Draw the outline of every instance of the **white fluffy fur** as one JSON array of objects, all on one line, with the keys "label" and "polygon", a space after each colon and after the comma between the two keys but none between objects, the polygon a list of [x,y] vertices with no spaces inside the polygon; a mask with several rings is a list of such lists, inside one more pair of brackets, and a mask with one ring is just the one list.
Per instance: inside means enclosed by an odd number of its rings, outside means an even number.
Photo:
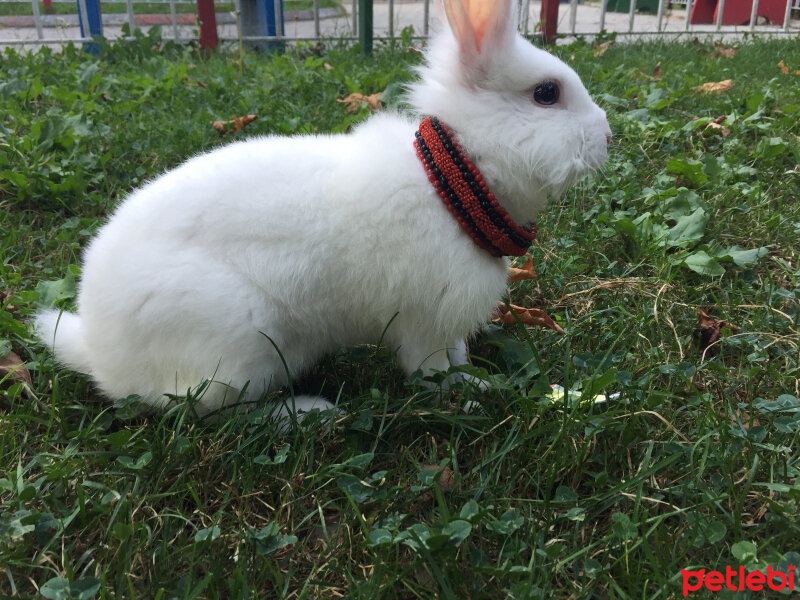
[{"label": "white fluffy fur", "polygon": [[[501,202],[518,222],[531,221],[551,194],[556,194],[605,160],[608,128],[604,112],[593,103],[574,71],[548,53],[534,48],[515,33],[512,18],[488,33],[478,54],[469,33],[441,31],[432,42],[420,80],[410,88],[410,99],[418,115],[377,114],[349,135],[259,138],[237,143],[197,156],[132,193],[86,249],[76,314],[45,312],[37,317],[37,332],[63,365],[90,374],[103,393],[113,398],[136,393],[153,406],[166,405],[165,393],[182,394],[205,379],[215,380],[199,403],[205,413],[235,400],[247,383],[246,396],[253,399],[288,380],[274,344],[280,349],[292,375],[300,374],[324,354],[343,346],[377,341],[385,330],[384,343],[398,350],[398,362],[407,372],[441,370],[466,360],[463,340],[482,323],[505,290],[507,264],[477,247],[446,210],[425,175],[412,146],[420,115],[436,115],[453,129]],[[545,79],[561,85],[559,105],[538,107],[530,97],[533,87]],[[302,398],[298,408],[328,406],[319,398]],[[496,2],[505,11],[512,0]]]}]

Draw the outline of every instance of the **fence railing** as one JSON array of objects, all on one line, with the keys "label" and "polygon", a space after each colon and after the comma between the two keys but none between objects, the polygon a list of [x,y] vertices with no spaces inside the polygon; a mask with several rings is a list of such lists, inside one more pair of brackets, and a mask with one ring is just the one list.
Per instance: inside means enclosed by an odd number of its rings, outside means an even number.
[{"label": "fence railing", "polygon": [[[248,43],[314,40],[331,37],[372,42],[371,37],[394,38],[408,26],[414,27],[414,38],[429,36],[433,0],[397,1],[345,0],[339,9],[320,9],[320,0],[313,0],[313,8],[300,14],[284,10],[283,0],[236,0],[214,4],[213,0],[159,0],[170,9],[168,14],[146,20],[134,10],[134,0],[123,0],[126,10],[124,14],[102,14],[101,0],[69,0],[77,6],[76,17],[43,14],[36,0],[31,0],[32,23],[27,34],[20,34],[21,27],[0,27],[0,45],[91,43],[95,34],[116,40],[159,21],[164,38],[182,41],[199,40],[201,46],[213,48],[219,43],[241,40]],[[569,0],[559,5],[558,0],[519,0],[520,30],[527,35],[543,35],[547,41],[560,37],[597,36],[601,31],[632,36],[677,35],[725,35],[749,32],[763,34],[800,34],[800,21],[792,19],[792,10],[800,11],[800,0],[629,0]],[[179,14],[177,6],[188,2],[196,5],[196,12],[190,15]],[[8,33],[13,29],[17,32],[16,37]],[[46,8],[54,0],[46,0]]]}]

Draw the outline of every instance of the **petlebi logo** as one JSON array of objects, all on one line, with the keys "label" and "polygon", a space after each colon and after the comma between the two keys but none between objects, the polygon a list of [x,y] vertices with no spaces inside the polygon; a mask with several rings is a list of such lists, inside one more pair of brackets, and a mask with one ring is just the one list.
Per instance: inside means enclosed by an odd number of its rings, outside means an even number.
[{"label": "petlebi logo", "polygon": [[742,564],[736,568],[729,565],[725,567],[725,572],[701,569],[692,571],[681,568],[682,582],[682,593],[685,598],[692,592],[703,590],[714,591],[721,591],[725,589],[733,591],[742,591],[747,590],[757,592],[769,590],[776,591],[787,590],[791,591],[795,589],[795,565],[790,564],[786,572],[774,569],[771,565],[767,566],[766,573],[759,571],[746,572],[745,568]]},{"label": "petlebi logo", "polygon": [[798,574],[800,554],[789,552],[777,566],[767,565],[757,559],[755,543],[740,540],[730,548],[739,565],[728,565],[719,570],[701,568],[697,569],[681,569],[682,594],[685,598],[691,593],[704,591],[719,592],[724,590],[735,591],[768,592],[785,592],[800,591],[800,578]]}]

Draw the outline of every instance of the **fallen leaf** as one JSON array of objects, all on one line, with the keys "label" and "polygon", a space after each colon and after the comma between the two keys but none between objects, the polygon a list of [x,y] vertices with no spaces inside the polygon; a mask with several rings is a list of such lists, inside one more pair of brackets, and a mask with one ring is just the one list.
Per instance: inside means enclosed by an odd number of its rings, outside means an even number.
[{"label": "fallen leaf", "polygon": [[[454,473],[451,467],[446,466],[439,475],[438,481],[439,487],[442,491],[447,492],[452,491],[455,486],[455,482]],[[424,464],[419,467],[424,471],[429,471],[438,472],[440,466],[433,464]]]},{"label": "fallen leaf", "polygon": [[564,330],[556,323],[542,310],[530,308],[530,309],[510,304],[511,310],[504,304],[499,304],[493,314],[492,322],[497,324],[506,323],[516,323],[517,319],[525,325],[544,327],[551,329],[559,333],[563,334]]},{"label": "fallen leaf", "polygon": [[593,45],[594,53],[594,57],[598,58],[602,57],[615,42],[613,39],[598,45],[597,44]]},{"label": "fallen leaf", "polygon": [[0,358],[0,379],[10,376],[11,378],[25,383],[32,384],[32,381],[30,373],[19,356],[12,351],[6,357]]},{"label": "fallen leaf", "polygon": [[528,254],[526,254],[527,259],[521,268],[511,267],[509,269],[508,282],[511,283],[524,280],[532,279],[536,277],[536,273],[534,269],[532,257]]},{"label": "fallen leaf", "polygon": [[661,66],[662,62],[660,61],[659,61],[654,68],[653,73],[653,78],[659,81],[662,77],[661,70]]},{"label": "fallen leaf", "polygon": [[727,137],[730,133],[730,129],[727,127],[714,122],[709,122],[703,132],[717,133],[723,137]]},{"label": "fallen leaf", "polygon": [[[660,80],[662,76],[660,68],[662,63],[659,61],[654,68],[651,78],[655,80]],[[639,75],[643,78],[647,78],[648,76],[643,69],[639,69]]]},{"label": "fallen leaf", "polygon": [[732,80],[730,79],[717,82],[708,82],[699,86],[694,87],[692,91],[697,91],[705,93],[721,93],[728,90],[732,88]]},{"label": "fallen leaf", "polygon": [[0,291],[0,308],[4,309],[7,312],[12,313],[18,311],[19,307],[11,304],[7,304],[12,296],[12,292],[8,290]]},{"label": "fallen leaf", "polygon": [[[778,66],[782,72],[782,73],[786,74],[790,74],[790,70],[788,66],[787,67],[782,59],[778,64]],[[791,73],[794,75],[800,75],[800,70],[796,70]]]},{"label": "fallen leaf", "polygon": [[183,83],[188,87],[195,86],[202,88],[206,88],[208,86],[202,82],[198,81],[191,81],[188,76],[189,75],[185,75],[183,79]]},{"label": "fallen leaf", "polygon": [[381,108],[381,104],[380,100],[381,92],[378,92],[367,96],[357,93],[352,93],[342,99],[337,99],[337,102],[344,103],[346,104],[346,109],[350,112],[356,112],[362,103],[367,103],[371,111],[379,110]]},{"label": "fallen leaf", "polygon": [[704,354],[716,354],[719,350],[718,342],[721,336],[721,328],[728,328],[735,332],[738,331],[738,326],[716,319],[700,308],[699,312],[700,324],[700,351]]},{"label": "fallen leaf", "polygon": [[717,133],[723,137],[727,137],[730,133],[730,129],[722,124],[726,120],[726,116],[720,116],[707,124],[702,133]]},{"label": "fallen leaf", "polygon": [[323,67],[327,70],[332,70],[333,68],[333,66],[329,63],[325,62],[324,64],[323,62]]},{"label": "fallen leaf", "polygon": [[739,50],[739,46],[732,46],[728,47],[718,42],[714,42],[714,50],[710,54],[710,58],[733,58],[737,54]]},{"label": "fallen leaf", "polygon": [[228,133],[241,131],[241,130],[252,122],[258,119],[258,115],[246,115],[241,117],[234,115],[232,120],[224,121],[214,121],[210,124],[222,135],[226,135]]}]

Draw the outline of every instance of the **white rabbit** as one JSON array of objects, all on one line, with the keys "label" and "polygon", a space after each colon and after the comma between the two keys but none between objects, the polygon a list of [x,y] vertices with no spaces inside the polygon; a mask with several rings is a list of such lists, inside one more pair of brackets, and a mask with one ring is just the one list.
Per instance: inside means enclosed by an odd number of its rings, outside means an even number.
[{"label": "white rabbit", "polygon": [[[448,210],[428,178],[413,145],[422,115],[434,116],[447,125],[515,223],[529,223],[546,202],[605,161],[610,132],[604,111],[594,104],[575,72],[549,53],[536,48],[516,33],[514,0],[444,0],[448,26],[432,39],[419,82],[410,86],[410,102],[418,116],[378,113],[347,135],[272,136],[238,142],[196,157],[131,193],[85,251],[77,314],[49,310],[36,316],[37,333],[64,366],[89,374],[103,393],[112,399],[138,393],[150,405],[162,407],[170,402],[165,393],[181,395],[204,380],[214,379],[197,405],[201,414],[235,402],[243,389],[246,400],[257,400],[267,392],[288,382],[278,347],[292,376],[300,374],[324,354],[344,346],[385,340],[406,372],[442,370],[467,361],[464,339],[483,323],[506,289],[507,259],[494,256],[476,244]],[[299,411],[331,406],[321,397],[297,397],[292,404]]]}]

